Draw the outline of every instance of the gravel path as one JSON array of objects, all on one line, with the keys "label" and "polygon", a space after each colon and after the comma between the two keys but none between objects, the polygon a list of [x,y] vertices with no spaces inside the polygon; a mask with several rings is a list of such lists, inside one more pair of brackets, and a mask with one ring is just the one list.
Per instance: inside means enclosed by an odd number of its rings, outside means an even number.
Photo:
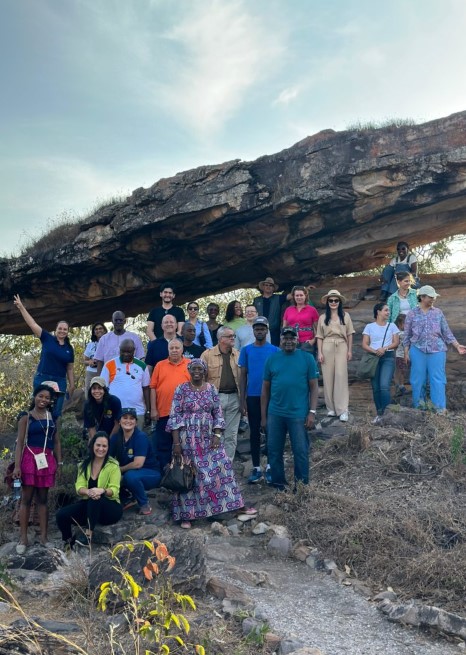
[{"label": "gravel path", "polygon": [[[272,629],[280,635],[292,635],[309,646],[320,648],[325,655],[371,655],[377,653],[388,655],[451,655],[460,652],[457,647],[443,640],[428,636],[415,629],[388,622],[376,608],[375,604],[369,602],[350,587],[340,585],[326,574],[314,571],[302,562],[289,559],[279,559],[268,557],[261,548],[238,546],[210,539],[209,551],[211,572],[242,588],[256,602],[256,610],[266,617]],[[270,583],[260,587],[247,585],[234,578],[234,566],[250,571],[263,571],[267,573]]]}]

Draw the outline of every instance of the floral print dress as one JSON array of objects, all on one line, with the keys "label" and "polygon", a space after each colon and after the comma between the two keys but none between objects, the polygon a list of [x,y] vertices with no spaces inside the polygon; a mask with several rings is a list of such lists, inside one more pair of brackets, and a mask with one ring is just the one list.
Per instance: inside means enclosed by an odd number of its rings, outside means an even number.
[{"label": "floral print dress", "polygon": [[190,383],[182,383],[175,391],[166,431],[179,429],[181,446],[183,455],[192,461],[196,469],[195,483],[192,490],[183,494],[175,494],[172,507],[174,521],[188,521],[204,518],[242,508],[244,503],[234,475],[231,461],[226,454],[222,443],[218,449],[211,450],[212,433],[214,428],[224,429],[225,425],[217,391],[210,383],[202,391],[194,390]]}]

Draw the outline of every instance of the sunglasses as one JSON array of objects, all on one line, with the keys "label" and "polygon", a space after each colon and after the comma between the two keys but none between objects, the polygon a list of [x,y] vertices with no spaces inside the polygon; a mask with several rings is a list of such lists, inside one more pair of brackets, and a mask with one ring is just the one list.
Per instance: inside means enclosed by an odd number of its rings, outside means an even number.
[{"label": "sunglasses", "polygon": [[335,298],[331,298],[331,300],[329,297],[328,302],[329,303],[333,304],[337,304],[341,301],[340,300]]},{"label": "sunglasses", "polygon": [[188,311],[199,311],[199,308],[197,307],[188,307]]}]

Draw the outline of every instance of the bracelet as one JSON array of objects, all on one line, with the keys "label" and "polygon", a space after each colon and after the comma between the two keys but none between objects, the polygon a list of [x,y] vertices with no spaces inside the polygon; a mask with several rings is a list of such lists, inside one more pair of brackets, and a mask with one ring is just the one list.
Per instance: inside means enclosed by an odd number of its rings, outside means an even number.
[{"label": "bracelet", "polygon": [[62,466],[65,464],[63,463],[65,462],[61,461],[57,463],[59,467],[60,466]]},{"label": "bracelet", "polygon": [[316,415],[316,410],[310,409],[309,412],[311,414]]}]

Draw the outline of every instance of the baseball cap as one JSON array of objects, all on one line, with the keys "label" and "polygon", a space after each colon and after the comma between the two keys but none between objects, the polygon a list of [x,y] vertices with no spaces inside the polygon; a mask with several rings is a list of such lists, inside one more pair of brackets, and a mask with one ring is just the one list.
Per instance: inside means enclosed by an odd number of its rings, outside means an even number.
[{"label": "baseball cap", "polygon": [[57,382],[55,381],[45,381],[39,384],[41,384],[47,386],[53,390],[55,394],[63,395],[65,392],[60,390]]},{"label": "baseball cap", "polygon": [[295,328],[290,326],[288,326],[281,329],[281,336],[287,335],[291,335],[295,337],[299,336]]},{"label": "baseball cap", "polygon": [[254,321],[252,324],[253,328],[256,325],[264,325],[268,327],[269,327],[269,323],[266,317],[262,316],[258,316]]},{"label": "baseball cap", "polygon": [[100,386],[105,389],[107,385],[105,380],[103,377],[99,376],[96,376],[92,378],[90,382],[90,387],[92,387],[92,385],[96,384]]},{"label": "baseball cap", "polygon": [[137,413],[135,408],[122,408],[121,415],[121,416],[128,415],[129,415],[137,419]]}]

